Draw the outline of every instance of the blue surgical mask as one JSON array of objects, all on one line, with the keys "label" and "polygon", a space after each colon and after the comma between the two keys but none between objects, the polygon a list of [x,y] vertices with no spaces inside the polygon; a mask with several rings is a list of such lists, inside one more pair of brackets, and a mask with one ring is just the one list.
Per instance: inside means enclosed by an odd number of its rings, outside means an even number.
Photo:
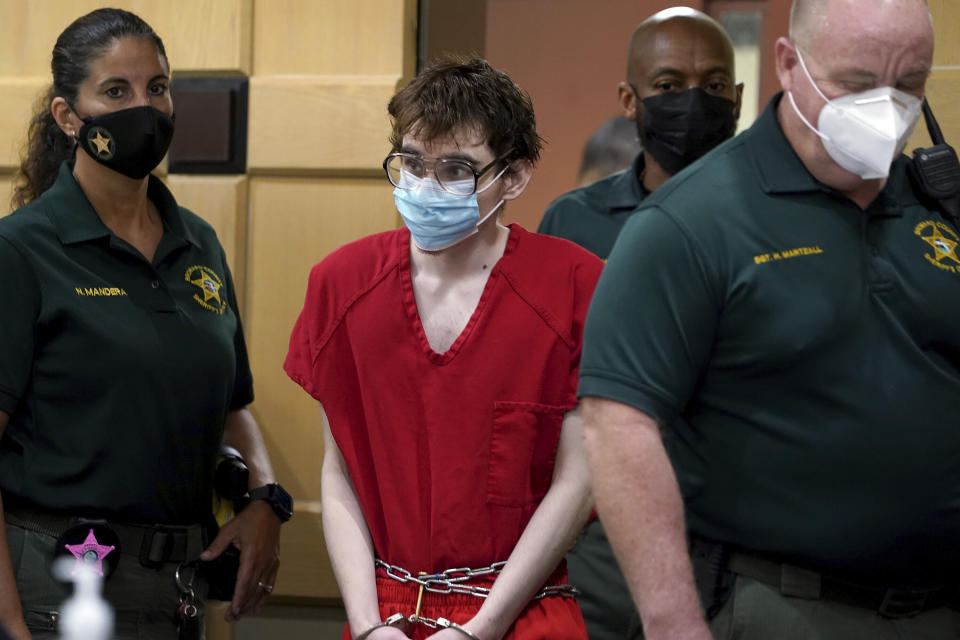
[{"label": "blue surgical mask", "polygon": [[[448,248],[477,233],[478,227],[490,217],[505,202],[501,199],[491,210],[481,217],[476,193],[466,196],[456,195],[443,190],[433,179],[420,180],[414,189],[395,188],[394,193],[396,206],[407,227],[416,246],[424,251],[438,251]],[[483,189],[486,189],[501,176],[502,172]]]}]

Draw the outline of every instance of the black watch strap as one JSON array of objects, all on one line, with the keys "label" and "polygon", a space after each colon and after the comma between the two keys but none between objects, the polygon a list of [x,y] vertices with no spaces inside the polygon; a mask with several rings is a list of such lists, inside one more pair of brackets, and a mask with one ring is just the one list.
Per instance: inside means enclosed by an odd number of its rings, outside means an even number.
[{"label": "black watch strap", "polygon": [[270,483],[249,491],[250,500],[263,500],[268,503],[280,519],[284,522],[288,521],[293,515],[293,500],[289,493],[278,483]]}]

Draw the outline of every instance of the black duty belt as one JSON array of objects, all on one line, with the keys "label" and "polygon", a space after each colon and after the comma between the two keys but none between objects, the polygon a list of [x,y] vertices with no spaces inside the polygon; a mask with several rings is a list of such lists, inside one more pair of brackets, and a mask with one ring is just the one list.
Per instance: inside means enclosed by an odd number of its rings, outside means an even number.
[{"label": "black duty belt", "polygon": [[22,528],[59,538],[70,528],[86,523],[103,523],[114,531],[119,539],[121,553],[136,556],[144,566],[156,567],[168,562],[178,563],[196,559],[205,546],[206,538],[204,528],[198,524],[179,526],[175,525],[122,523],[108,520],[75,516],[40,509],[4,497],[4,515],[7,523]]},{"label": "black duty belt", "polygon": [[758,555],[732,550],[728,562],[728,569],[734,573],[748,577],[778,588],[782,595],[808,599],[820,599],[872,610],[887,618],[904,618],[914,616],[926,611],[946,606],[956,607],[960,600],[960,586],[943,586],[927,588],[895,588],[857,583],[826,574],[778,562]]}]

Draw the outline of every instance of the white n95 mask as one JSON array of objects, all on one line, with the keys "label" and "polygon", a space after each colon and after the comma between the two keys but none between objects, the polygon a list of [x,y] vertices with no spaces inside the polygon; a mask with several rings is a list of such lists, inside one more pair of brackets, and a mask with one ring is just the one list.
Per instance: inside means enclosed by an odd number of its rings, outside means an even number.
[{"label": "white n95 mask", "polygon": [[831,100],[824,95],[809,74],[798,48],[798,60],[808,80],[825,103],[820,112],[818,122],[819,129],[813,127],[798,109],[791,92],[787,94],[793,108],[804,124],[821,138],[826,151],[839,166],[865,179],[886,178],[893,162],[903,150],[921,113],[922,99],[890,87],[882,87],[859,93],[845,95]]}]

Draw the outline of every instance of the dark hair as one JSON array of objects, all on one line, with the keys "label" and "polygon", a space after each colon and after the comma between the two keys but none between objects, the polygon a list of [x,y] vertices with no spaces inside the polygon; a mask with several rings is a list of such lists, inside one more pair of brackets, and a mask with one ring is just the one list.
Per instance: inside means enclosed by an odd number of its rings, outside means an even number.
[{"label": "dark hair", "polygon": [[593,133],[583,149],[578,178],[582,179],[588,172],[595,172],[600,175],[607,175],[629,167],[641,150],[636,123],[619,114],[607,120]]},{"label": "dark hair", "polygon": [[428,65],[389,101],[388,111],[392,119],[391,143],[395,152],[401,148],[403,135],[410,134],[427,142],[449,137],[464,130],[474,130],[482,135],[495,156],[509,153],[505,160],[527,159],[534,164],[538,158],[543,142],[537,131],[532,103],[527,93],[515,84],[506,73],[494,69],[484,60],[446,57]]},{"label": "dark hair", "polygon": [[119,9],[97,9],[75,20],[59,36],[53,50],[51,66],[53,82],[49,89],[37,102],[29,125],[25,156],[22,160],[17,177],[17,183],[12,200],[15,209],[34,200],[52,185],[62,162],[73,156],[75,144],[57,125],[50,108],[53,99],[60,96],[72,107],[76,104],[79,88],[88,76],[91,63],[102,55],[116,41],[126,37],[138,37],[150,40],[166,63],[166,54],[162,41],[149,25],[135,14]]}]

